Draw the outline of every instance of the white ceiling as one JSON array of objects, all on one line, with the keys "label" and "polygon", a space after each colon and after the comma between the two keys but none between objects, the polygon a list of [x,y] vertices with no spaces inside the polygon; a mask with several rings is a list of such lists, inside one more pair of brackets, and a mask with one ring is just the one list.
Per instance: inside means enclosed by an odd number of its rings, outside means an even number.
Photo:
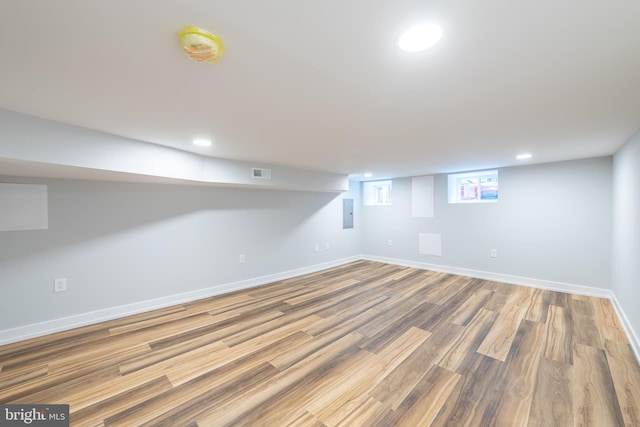
[{"label": "white ceiling", "polygon": [[[377,177],[396,177],[514,165],[517,153],[528,151],[535,155],[529,162],[545,162],[613,154],[640,126],[640,3],[636,0],[580,0],[519,2],[462,0],[456,1],[361,0],[244,0],[126,0],[96,1],[74,0],[1,0],[0,5],[0,108],[212,156],[346,174],[357,178],[369,170]],[[198,25],[222,37],[227,52],[217,64],[195,64],[182,53],[174,34],[185,25]],[[399,33],[408,26],[426,21],[439,22],[445,33],[439,45],[420,53],[403,53],[395,45]],[[213,137],[214,146],[202,149],[190,145],[194,137]]]}]

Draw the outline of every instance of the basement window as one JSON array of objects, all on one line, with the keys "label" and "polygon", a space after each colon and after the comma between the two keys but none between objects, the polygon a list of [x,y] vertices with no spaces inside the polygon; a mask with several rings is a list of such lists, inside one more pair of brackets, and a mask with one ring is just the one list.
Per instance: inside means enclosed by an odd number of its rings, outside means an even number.
[{"label": "basement window", "polygon": [[472,172],[448,175],[448,203],[489,203],[498,201],[498,170],[487,170],[489,171]]},{"label": "basement window", "polygon": [[365,206],[378,206],[391,205],[391,198],[392,180],[385,180],[383,181],[375,181],[363,182],[363,201]]}]

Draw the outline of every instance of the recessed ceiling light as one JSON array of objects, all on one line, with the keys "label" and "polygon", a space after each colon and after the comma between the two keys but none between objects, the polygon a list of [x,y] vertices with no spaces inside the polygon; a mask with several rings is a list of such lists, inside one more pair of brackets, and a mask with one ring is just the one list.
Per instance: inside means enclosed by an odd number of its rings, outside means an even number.
[{"label": "recessed ceiling light", "polygon": [[530,159],[532,156],[532,154],[528,153],[523,153],[518,155],[515,157],[519,160],[523,160]]},{"label": "recessed ceiling light", "polygon": [[194,139],[193,142],[193,144],[198,146],[207,147],[212,145],[212,143],[210,140],[206,139]]},{"label": "recessed ceiling light", "polygon": [[369,178],[373,176],[373,174],[371,173],[366,173],[365,172],[364,177]]},{"label": "recessed ceiling light", "polygon": [[398,39],[398,46],[403,50],[409,52],[414,52],[421,51],[433,46],[441,39],[443,32],[441,27],[432,23],[427,23],[414,26],[403,32]]}]

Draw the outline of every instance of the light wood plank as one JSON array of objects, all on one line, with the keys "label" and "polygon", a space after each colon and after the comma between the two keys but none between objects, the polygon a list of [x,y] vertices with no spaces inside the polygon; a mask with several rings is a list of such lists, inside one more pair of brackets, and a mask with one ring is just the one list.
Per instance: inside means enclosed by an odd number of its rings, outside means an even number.
[{"label": "light wood plank", "polygon": [[551,305],[549,308],[548,321],[546,333],[546,338],[544,344],[544,357],[571,365],[573,364],[573,323],[570,310],[560,307]]},{"label": "light wood plank", "polygon": [[495,321],[493,326],[479,347],[477,351],[479,353],[503,362],[505,361],[515,339],[517,331],[520,325],[520,319],[514,319],[508,314],[501,313]]},{"label": "light wood plank", "polygon": [[342,289],[349,287],[360,282],[357,280],[351,279],[347,279],[338,283],[318,289],[312,292],[308,292],[296,297],[285,299],[284,302],[288,304],[294,305],[321,297],[324,297],[333,292]]},{"label": "light wood plank", "polygon": [[500,375],[502,363],[498,360],[475,352],[473,359],[457,383],[456,387],[451,392],[432,423],[435,426],[451,426],[462,427],[495,425],[496,411],[502,395],[504,377]]},{"label": "light wood plank", "polygon": [[619,342],[625,344],[629,342],[620,323],[615,313],[612,303],[608,299],[600,298],[593,298],[592,301],[594,309],[594,314],[596,323],[600,331],[600,335],[603,340],[610,340]]},{"label": "light wood plank", "polygon": [[374,421],[384,417],[390,410],[388,407],[372,397],[367,396],[365,400],[348,415],[337,424],[336,427],[366,427],[372,425]]},{"label": "light wood plank", "polygon": [[166,392],[172,390],[172,386],[166,377],[160,377],[109,398],[97,402],[93,405],[87,407],[81,410],[75,411],[71,414],[71,425],[76,426],[94,426],[122,411],[126,411],[129,407],[138,405]]},{"label": "light wood plank", "polygon": [[448,328],[443,328],[430,336],[410,355],[395,369],[391,372],[371,391],[370,395],[395,410],[399,407],[401,403],[432,366],[440,361],[446,352],[462,333],[462,326],[450,324]]},{"label": "light wood plank", "polygon": [[549,304],[548,292],[542,289],[535,289],[533,292],[531,304],[525,314],[524,319],[540,323],[546,323],[547,316],[548,312]]},{"label": "light wood plank", "polygon": [[597,348],[603,348],[603,343],[596,319],[594,306],[592,299],[586,298],[577,299],[572,297],[570,302],[571,314],[573,321],[573,342]]},{"label": "light wood plank", "polygon": [[589,346],[576,343],[574,347],[574,363],[573,376],[571,380],[574,410],[574,423],[583,426],[620,426],[624,425],[622,413],[610,372],[606,356],[603,350]]},{"label": "light wood plank", "polygon": [[451,320],[452,323],[466,326],[476,315],[483,307],[493,295],[493,292],[485,289],[479,289],[473,296],[469,296],[465,302],[455,311]]},{"label": "light wood plank", "polygon": [[519,287],[515,287],[512,294],[508,297],[504,307],[500,313],[493,326],[480,346],[477,351],[482,354],[497,359],[501,361],[505,361],[517,332],[521,321],[533,303],[533,290],[529,288]]},{"label": "light wood plank", "polygon": [[[432,334],[417,328],[411,328],[384,351],[376,355],[370,355],[370,360],[361,364],[354,370],[343,375],[339,380],[335,381],[333,386],[324,393],[322,399],[316,399],[307,406],[310,412],[314,414],[328,426],[336,425],[367,400],[369,391],[388,373],[394,369]],[[367,369],[357,369],[365,365]]]},{"label": "light wood plank", "polygon": [[256,387],[235,400],[211,409],[211,412],[197,419],[198,424],[207,425],[217,424],[222,426],[237,424],[243,414],[250,411],[252,407],[256,406],[268,400],[271,395],[277,394],[292,386],[306,376],[313,375],[314,370],[323,364],[327,359],[334,358],[336,354],[358,345],[365,337],[356,333],[351,333],[315,353],[311,356],[292,366],[288,369]]},{"label": "light wood plank", "polygon": [[640,409],[637,404],[640,402],[640,367],[637,362],[630,346],[619,341],[607,339],[605,342],[605,350],[618,400],[622,411],[626,426],[640,426]]},{"label": "light wood plank", "polygon": [[306,411],[297,418],[284,426],[287,427],[325,427],[323,423],[319,421],[316,417]]},{"label": "light wood plank", "polygon": [[561,427],[574,426],[572,394],[572,390],[570,389],[571,379],[573,375],[571,365],[545,357],[541,357],[539,364],[535,389],[527,425],[530,427]]},{"label": "light wood plank", "polygon": [[451,346],[439,364],[443,368],[456,372],[467,365],[466,361],[473,355],[484,340],[489,330],[495,321],[498,314],[487,310],[481,309],[467,326],[462,333]]},{"label": "light wood plank", "polygon": [[403,414],[397,421],[397,426],[401,427],[430,426],[436,417],[460,379],[460,375],[436,365],[434,365],[416,386],[403,402],[398,412]]},{"label": "light wood plank", "polygon": [[32,381],[36,379],[45,377],[48,373],[49,369],[47,364],[42,365],[30,366],[24,369],[5,370],[0,372],[0,382],[4,388],[10,388],[21,383]]},{"label": "light wood plank", "polygon": [[107,426],[130,426],[187,425],[202,413],[207,413],[211,405],[221,404],[239,397],[248,389],[275,375],[277,371],[267,363],[257,364],[252,362],[248,364],[233,362],[181,385],[173,388],[168,392],[132,406],[106,419]]},{"label": "light wood plank", "polygon": [[537,376],[538,368],[545,332],[545,325],[533,321],[523,320],[511,352],[508,357],[503,368],[504,382],[504,394],[500,400],[496,416],[496,425],[526,426],[532,402]]},{"label": "light wood plank", "polygon": [[311,413],[314,419],[318,420],[318,416],[309,409],[310,405],[317,400],[323,400],[328,404],[332,402],[333,392],[338,388],[345,390],[345,384],[341,384],[338,378],[343,378],[360,369],[366,363],[373,360],[371,354],[361,350],[356,345],[334,354],[333,358],[315,369],[312,375],[301,378],[293,385],[279,392],[277,400],[271,399],[261,402],[244,413],[242,417],[234,421],[234,425],[238,424],[247,426],[260,425],[278,425],[290,423],[306,413]]}]

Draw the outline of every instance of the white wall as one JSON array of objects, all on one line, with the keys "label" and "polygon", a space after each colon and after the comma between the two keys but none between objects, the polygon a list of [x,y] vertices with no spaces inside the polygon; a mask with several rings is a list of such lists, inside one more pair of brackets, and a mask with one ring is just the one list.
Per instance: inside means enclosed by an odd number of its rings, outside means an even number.
[{"label": "white wall", "polygon": [[630,140],[614,157],[613,166],[613,193],[612,272],[612,289],[618,303],[622,308],[627,318],[628,323],[635,331],[636,346],[640,345],[640,341],[637,334],[640,330],[640,311],[638,307],[640,303],[640,130]]},{"label": "white wall", "polygon": [[[294,270],[329,264],[359,255],[361,251],[359,209],[356,209],[355,229],[342,230],[342,198],[352,197],[359,208],[359,190],[340,194],[328,193],[220,188],[7,177],[0,177],[0,182],[48,184],[49,230],[0,232],[0,331],[52,320],[205,289],[210,292],[231,290],[226,285]],[[53,294],[53,278],[68,278],[68,292]],[[245,254],[246,264],[239,264],[239,254]],[[315,244],[320,244],[320,252],[315,252]]]},{"label": "white wall", "polygon": [[[202,185],[233,186],[311,191],[343,192],[348,189],[348,175],[296,169],[288,167],[210,157],[131,139],[5,110],[0,109],[0,175],[29,176],[24,170],[37,172],[31,176],[59,178],[76,178],[102,180],[121,180],[133,182],[175,182],[198,183]],[[271,179],[254,179],[250,171],[255,167],[272,169]]]},{"label": "white wall", "polygon": [[[606,289],[610,288],[611,215],[612,157],[589,159],[537,165],[504,168],[499,170],[500,198],[497,203],[471,204],[448,204],[447,199],[447,175],[435,176],[435,214],[433,218],[411,218],[411,178],[393,179],[392,206],[363,206],[363,247],[366,255],[390,259],[397,259],[466,270],[473,275],[485,272],[512,277],[523,285],[522,279],[531,278],[537,281],[549,281],[551,285],[564,284]],[[442,234],[442,257],[418,255],[418,236],[420,232]],[[498,258],[490,258],[490,249],[498,249]],[[388,240],[392,240],[393,246],[388,246]]]},{"label": "white wall", "polygon": [[[155,301],[168,306],[177,296],[197,297],[269,281],[281,274],[296,274],[364,256],[456,269],[471,274],[491,273],[499,278],[529,285],[528,279],[555,284],[600,289],[606,294],[612,288],[637,331],[639,319],[634,302],[640,299],[637,279],[639,201],[632,184],[640,182],[638,171],[640,138],[636,137],[615,158],[615,169],[611,157],[500,169],[500,200],[497,204],[457,205],[447,204],[447,175],[435,176],[435,216],[431,218],[411,218],[411,178],[393,179],[393,205],[367,208],[361,204],[359,183],[350,183],[350,191],[342,194],[328,193],[224,188],[11,177],[0,177],[0,182],[49,185],[49,230],[0,232],[0,343],[3,331],[27,329],[4,336],[5,340],[19,338],[21,333],[42,332],[39,321],[62,327],[69,324],[64,318],[98,312],[107,316],[121,313],[120,307],[144,308],[144,302]],[[418,236],[420,232],[442,234],[442,257],[418,255]],[[342,230],[342,198],[355,198],[355,229]],[[53,279],[63,277],[68,279],[68,292],[53,294]],[[612,222],[615,271],[611,285]],[[498,249],[498,258],[490,258],[490,249]],[[239,264],[238,255],[245,254],[246,264]],[[613,180],[616,197],[612,200]]]}]

